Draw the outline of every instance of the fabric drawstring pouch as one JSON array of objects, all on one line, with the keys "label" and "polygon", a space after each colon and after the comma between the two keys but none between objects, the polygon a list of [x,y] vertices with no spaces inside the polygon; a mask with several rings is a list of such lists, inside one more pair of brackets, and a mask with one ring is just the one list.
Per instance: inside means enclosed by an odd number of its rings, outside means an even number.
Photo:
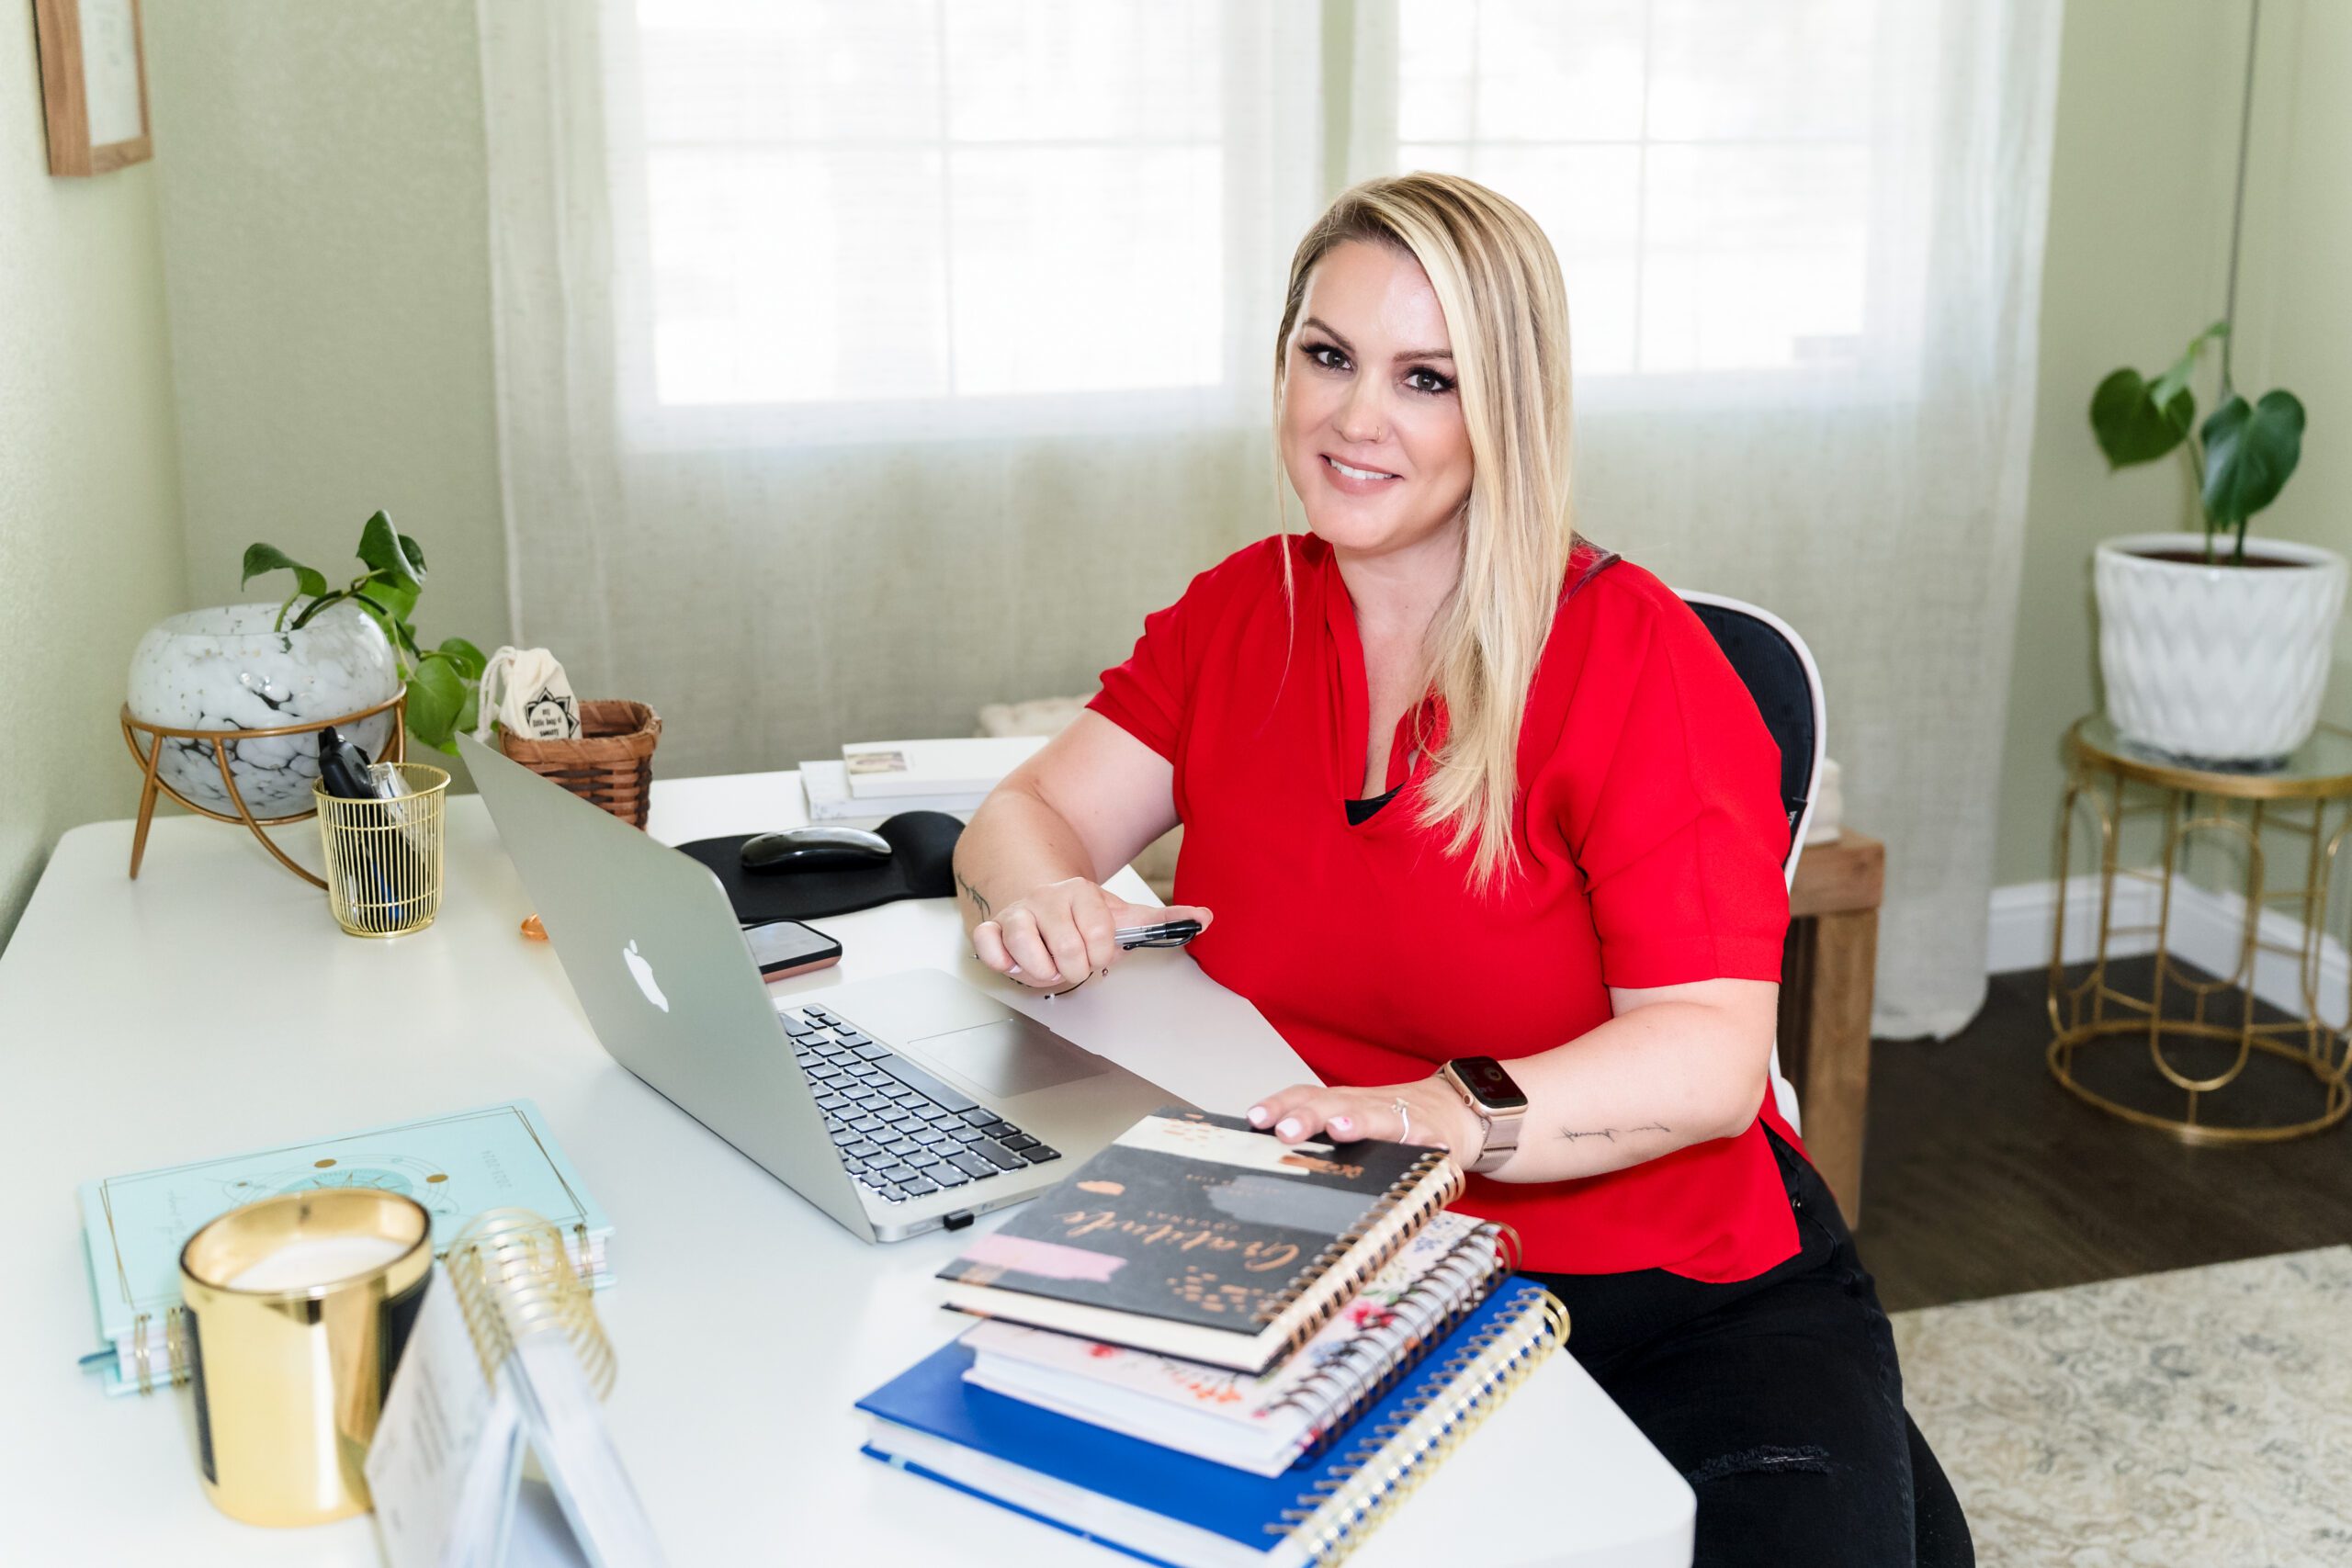
[{"label": "fabric drawstring pouch", "polygon": [[560,663],[544,648],[524,649],[503,645],[488,660],[481,682],[480,718],[473,739],[489,744],[493,722],[513,733],[543,740],[576,739],[581,734],[580,705]]}]

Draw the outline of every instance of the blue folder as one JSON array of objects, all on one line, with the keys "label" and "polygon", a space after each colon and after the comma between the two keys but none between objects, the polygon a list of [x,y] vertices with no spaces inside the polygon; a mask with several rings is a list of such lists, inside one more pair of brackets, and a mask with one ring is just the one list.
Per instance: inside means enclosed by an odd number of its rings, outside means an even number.
[{"label": "blue folder", "polygon": [[[1329,1492],[1347,1487],[1385,1423],[1405,1421],[1430,1401],[1456,1403],[1465,1417],[1476,1418],[1476,1390],[1447,1388],[1496,1328],[1523,1314],[1542,1287],[1517,1278],[1501,1286],[1358,1422],[1362,1435],[1345,1434],[1327,1452],[1270,1478],[1175,1451],[970,1385],[962,1378],[973,1354],[958,1343],[950,1343],[856,1404],[870,1415],[1210,1532],[1262,1554],[1277,1547],[1291,1526],[1283,1512],[1315,1509]],[[1150,1562],[1162,1562],[1120,1541],[1106,1540],[868,1445],[865,1453]],[[1548,1347],[1549,1332],[1537,1337],[1536,1347]]]}]

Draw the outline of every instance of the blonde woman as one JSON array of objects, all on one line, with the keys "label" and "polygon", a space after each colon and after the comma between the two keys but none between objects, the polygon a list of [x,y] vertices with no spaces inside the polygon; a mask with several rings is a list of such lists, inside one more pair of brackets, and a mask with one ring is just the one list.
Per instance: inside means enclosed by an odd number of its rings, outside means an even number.
[{"label": "blonde woman", "polygon": [[[1571,1349],[1695,1487],[1700,1563],[1889,1564],[1971,1561],[1966,1529],[1941,1474],[1906,1420],[1888,1325],[1836,1208],[1767,1091],[1786,905],[1777,752],[1749,697],[1694,615],[1657,579],[1579,540],[1569,517],[1570,378],[1565,287],[1546,238],[1519,207],[1470,180],[1422,173],[1356,186],[1308,231],[1295,256],[1276,352],[1278,446],[1309,531],[1260,541],[1197,577],[1178,604],[1157,613],[1080,719],[989,796],[956,852],[962,908],[981,961],[1034,987],[1058,990],[1116,965],[1115,927],[1190,915],[1206,928],[1191,951],[1205,971],[1254,1003],[1330,1087],[1271,1085],[1250,1118],[1283,1140],[1382,1138],[1446,1148],[1473,1175],[1462,1209],[1515,1225],[1527,1267],[1571,1307]],[[1125,907],[1100,882],[1179,820],[1186,826],[1173,909]]]}]

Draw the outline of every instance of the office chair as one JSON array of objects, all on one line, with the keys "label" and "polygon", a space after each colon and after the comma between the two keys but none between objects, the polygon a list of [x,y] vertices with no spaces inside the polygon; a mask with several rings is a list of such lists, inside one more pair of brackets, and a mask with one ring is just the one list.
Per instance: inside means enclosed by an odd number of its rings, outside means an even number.
[{"label": "office chair", "polygon": [[[1781,618],[1757,606],[1712,593],[1678,591],[1713,636],[1751,694],[1781,757],[1781,797],[1791,833],[1783,876],[1792,885],[1814,807],[1815,789],[1825,753],[1826,713],[1822,683],[1815,660],[1803,638]],[[1782,1075],[1776,1040],[1771,1059],[1771,1079],[1777,1106],[1789,1125],[1802,1135],[1801,1110],[1793,1086]]]}]

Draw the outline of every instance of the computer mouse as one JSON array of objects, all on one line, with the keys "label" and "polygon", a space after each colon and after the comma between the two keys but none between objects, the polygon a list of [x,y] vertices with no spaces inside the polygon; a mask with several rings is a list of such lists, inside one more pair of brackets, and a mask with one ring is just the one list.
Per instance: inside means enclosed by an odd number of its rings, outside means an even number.
[{"label": "computer mouse", "polygon": [[741,863],[745,872],[764,874],[807,871],[841,870],[874,865],[889,860],[893,852],[890,841],[869,830],[836,826],[813,825],[749,837],[740,848]]}]

